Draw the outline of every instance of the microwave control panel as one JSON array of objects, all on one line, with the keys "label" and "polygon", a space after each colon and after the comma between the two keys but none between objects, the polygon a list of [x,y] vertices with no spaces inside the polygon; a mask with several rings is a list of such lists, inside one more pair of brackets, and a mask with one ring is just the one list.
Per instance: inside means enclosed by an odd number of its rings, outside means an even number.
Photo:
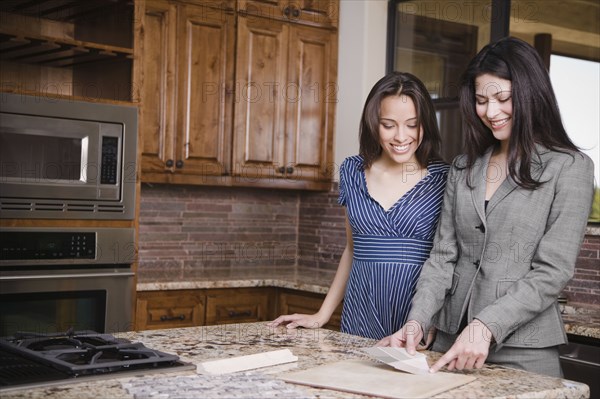
[{"label": "microwave control panel", "polygon": [[117,183],[118,163],[118,153],[119,155],[118,146],[118,138],[105,136],[102,139],[101,164],[101,169],[100,184],[111,184],[113,185]]},{"label": "microwave control panel", "polygon": [[10,260],[47,260],[60,259],[64,260],[71,259],[94,259],[96,255],[96,235],[92,232],[27,232],[21,231],[19,232],[0,232],[0,237],[1,259],[5,261]]}]

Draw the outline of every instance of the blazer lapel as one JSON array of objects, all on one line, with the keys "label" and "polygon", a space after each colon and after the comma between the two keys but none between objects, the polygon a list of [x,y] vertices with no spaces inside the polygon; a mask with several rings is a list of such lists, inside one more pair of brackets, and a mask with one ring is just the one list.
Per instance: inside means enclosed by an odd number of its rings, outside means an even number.
[{"label": "blazer lapel", "polygon": [[509,194],[519,186],[515,182],[509,175],[498,188],[494,193],[490,199],[486,211],[486,215],[493,211],[497,204],[505,198]]},{"label": "blazer lapel", "polygon": [[[489,202],[486,210],[486,214],[489,214],[500,201],[501,201],[514,190],[520,186],[513,180],[511,176],[508,176],[493,195]],[[536,143],[536,152],[532,154],[530,173],[534,180],[538,180],[543,170],[543,163],[540,155],[549,151],[546,148]],[[516,170],[519,168],[518,162]]]},{"label": "blazer lapel", "polygon": [[471,193],[473,204],[482,222],[485,223],[485,210],[486,174],[487,168],[492,152],[492,147],[486,151],[486,153],[476,161],[471,169],[471,173],[470,180],[473,186]]}]

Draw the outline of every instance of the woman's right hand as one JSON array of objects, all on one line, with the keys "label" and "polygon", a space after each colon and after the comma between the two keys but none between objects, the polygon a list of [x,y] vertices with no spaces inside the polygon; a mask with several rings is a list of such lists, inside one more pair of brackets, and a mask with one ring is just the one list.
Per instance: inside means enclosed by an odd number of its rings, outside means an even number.
[{"label": "woman's right hand", "polygon": [[407,352],[412,355],[416,354],[416,350],[423,337],[423,332],[422,328],[418,322],[414,320],[409,320],[400,330],[393,334],[384,338],[375,345],[378,346],[405,347]]},{"label": "woman's right hand", "polygon": [[289,329],[293,329],[298,327],[311,328],[319,328],[326,324],[328,320],[323,320],[318,313],[313,315],[301,314],[296,313],[291,315],[282,315],[267,324],[271,327],[276,327],[281,325],[285,325]]}]

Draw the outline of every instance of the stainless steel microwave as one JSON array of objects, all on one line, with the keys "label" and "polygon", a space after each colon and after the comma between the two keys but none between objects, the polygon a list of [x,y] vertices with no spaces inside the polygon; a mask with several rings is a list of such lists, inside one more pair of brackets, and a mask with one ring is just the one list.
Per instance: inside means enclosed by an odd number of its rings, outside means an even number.
[{"label": "stainless steel microwave", "polygon": [[0,93],[0,218],[100,219],[133,219],[135,212],[136,179],[137,107],[131,106],[88,102],[10,93]]}]

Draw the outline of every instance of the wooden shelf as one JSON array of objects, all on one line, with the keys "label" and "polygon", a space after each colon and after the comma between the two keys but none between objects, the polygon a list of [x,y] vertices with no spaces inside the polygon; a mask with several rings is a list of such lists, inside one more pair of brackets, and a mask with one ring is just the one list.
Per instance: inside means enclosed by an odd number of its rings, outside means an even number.
[{"label": "wooden shelf", "polygon": [[0,11],[13,13],[58,21],[68,22],[72,22],[84,19],[93,19],[102,15],[119,13],[120,9],[133,6],[133,0],[79,0],[75,1],[71,0],[39,0],[35,1],[27,0],[2,0],[0,3]]},{"label": "wooden shelf", "polygon": [[133,50],[131,49],[95,44],[78,41],[59,40],[45,37],[26,37],[0,31],[0,58],[4,61],[11,61],[29,64],[37,64],[55,67],[70,67],[91,62],[106,61],[121,59],[133,59]]},{"label": "wooden shelf", "polygon": [[133,0],[0,0],[0,87],[1,91],[26,92],[36,92],[44,95],[78,97],[96,100],[124,101],[131,102],[135,95],[132,85],[134,51],[133,36],[136,7]]}]

